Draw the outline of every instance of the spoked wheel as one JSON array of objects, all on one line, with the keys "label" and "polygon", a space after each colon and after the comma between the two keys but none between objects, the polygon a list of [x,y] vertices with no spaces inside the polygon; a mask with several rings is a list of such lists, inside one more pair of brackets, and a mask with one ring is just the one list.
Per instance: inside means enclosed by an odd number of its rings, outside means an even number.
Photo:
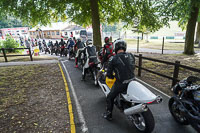
[{"label": "spoked wheel", "polygon": [[173,96],[169,101],[168,105],[169,107],[169,109],[176,122],[177,122],[182,125],[188,125],[189,124],[188,121],[184,116],[180,110],[180,106],[182,105],[178,104],[175,100]]},{"label": "spoked wheel", "polygon": [[155,126],[154,118],[153,117],[152,112],[148,109],[147,111],[140,113],[128,116],[129,120],[131,120],[132,123],[136,128],[139,132],[144,133],[148,133],[152,132]]}]

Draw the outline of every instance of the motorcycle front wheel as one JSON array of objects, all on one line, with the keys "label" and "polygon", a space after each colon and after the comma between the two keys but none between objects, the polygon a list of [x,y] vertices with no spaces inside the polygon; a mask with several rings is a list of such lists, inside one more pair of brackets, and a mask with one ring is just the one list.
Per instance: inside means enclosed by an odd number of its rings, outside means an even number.
[{"label": "motorcycle front wheel", "polygon": [[140,113],[128,116],[128,117],[131,122],[140,133],[148,133],[152,132],[155,126],[155,123],[154,118],[151,111],[150,110],[149,108],[147,111]]},{"label": "motorcycle front wheel", "polygon": [[175,120],[177,122],[182,125],[188,125],[189,124],[188,121],[183,115],[179,108],[180,108],[180,106],[175,100],[173,96],[172,98],[170,98],[168,105],[170,112]]}]

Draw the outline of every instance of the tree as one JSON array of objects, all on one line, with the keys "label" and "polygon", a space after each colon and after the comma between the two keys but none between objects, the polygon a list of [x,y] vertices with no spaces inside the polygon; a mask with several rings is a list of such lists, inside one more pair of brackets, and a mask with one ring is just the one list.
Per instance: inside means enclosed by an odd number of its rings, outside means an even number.
[{"label": "tree", "polygon": [[[194,36],[196,24],[198,16],[200,4],[200,1],[198,0],[167,0],[169,1],[165,1],[165,8],[166,9],[162,10],[165,17],[170,17],[171,20],[178,20],[180,25],[185,25],[186,23],[186,37],[184,51],[183,53],[189,55],[194,54]],[[167,7],[169,8],[166,8]]]},{"label": "tree", "polygon": [[52,20],[56,21],[61,20],[66,20],[67,18],[76,23],[85,26],[92,24],[93,30],[93,41],[96,46],[101,47],[100,22],[104,22],[109,23],[117,22],[120,20],[123,22],[125,22],[127,27],[135,25],[137,23],[139,28],[146,27],[149,31],[153,31],[157,30],[167,23],[168,18],[164,18],[160,17],[159,11],[159,7],[158,0],[115,0],[66,0],[59,1],[51,0],[36,0],[38,1],[30,0],[10,1],[4,0],[0,0],[0,13],[4,15],[14,16],[33,26],[38,24],[42,25],[46,25],[52,21]]},{"label": "tree", "polygon": [[29,26],[28,27],[30,26],[23,24],[20,20],[13,18],[2,18],[4,17],[0,18],[0,28],[9,28],[18,27],[22,27],[27,26],[25,27]]}]

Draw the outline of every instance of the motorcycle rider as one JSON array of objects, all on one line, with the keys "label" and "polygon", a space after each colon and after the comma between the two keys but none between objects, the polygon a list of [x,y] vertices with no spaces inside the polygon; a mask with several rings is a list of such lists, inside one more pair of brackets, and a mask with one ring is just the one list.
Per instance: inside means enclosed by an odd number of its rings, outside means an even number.
[{"label": "motorcycle rider", "polygon": [[70,55],[74,53],[74,49],[73,48],[75,44],[73,40],[71,39],[73,38],[69,38],[67,46],[67,48],[69,52],[69,56],[72,56]]},{"label": "motorcycle rider", "polygon": [[80,54],[84,49],[85,46],[83,42],[82,43],[80,37],[79,39],[78,37],[77,42],[74,47],[75,47],[75,51],[78,51],[76,52],[75,61],[75,67],[78,68],[78,58]]},{"label": "motorcycle rider", "polygon": [[[113,79],[115,76],[116,80],[110,92],[107,97],[106,102],[107,102],[106,111],[103,115],[103,119],[104,118],[110,121],[111,119],[112,121],[112,112],[114,103],[114,99],[121,93],[126,91],[128,86],[128,83],[133,80],[134,80],[135,74],[134,76],[135,62],[135,58],[131,53],[127,53],[126,51],[127,45],[125,41],[121,40],[118,40],[114,42],[115,50],[116,55],[113,56],[109,59],[107,73],[107,77]],[[114,71],[115,75],[114,77],[113,73]]]},{"label": "motorcycle rider", "polygon": [[102,66],[105,62],[107,62],[110,57],[114,55],[113,50],[113,46],[112,42],[109,41],[109,37],[105,37],[104,41],[105,43],[103,49],[103,58],[101,64],[102,62]]},{"label": "motorcycle rider", "polygon": [[64,50],[65,46],[64,47],[65,43],[61,37],[61,40],[59,44],[61,48],[60,54],[60,58],[63,54]]},{"label": "motorcycle rider", "polygon": [[96,51],[96,47],[92,44],[92,40],[90,39],[89,38],[86,42],[86,46],[87,45],[84,49],[84,51],[83,51],[85,56],[87,57],[85,63],[83,67],[82,75],[82,79],[80,80],[84,81],[85,79],[86,74],[88,71],[90,61],[91,62],[95,62],[99,60],[97,60]]}]

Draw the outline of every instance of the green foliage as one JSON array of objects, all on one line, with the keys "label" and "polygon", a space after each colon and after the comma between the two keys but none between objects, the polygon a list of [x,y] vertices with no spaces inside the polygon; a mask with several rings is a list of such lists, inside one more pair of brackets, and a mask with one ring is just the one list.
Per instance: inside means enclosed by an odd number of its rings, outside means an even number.
[{"label": "green foliage", "polygon": [[[164,17],[167,17],[171,19],[169,20],[174,20],[179,21],[179,26],[184,30],[186,29],[187,23],[190,17],[190,14],[193,9],[192,7],[194,4],[194,6],[199,8],[200,6],[200,1],[198,0],[164,0],[163,3],[163,4],[160,9],[161,9],[160,11]],[[200,21],[200,17],[199,16],[198,21]],[[199,14],[200,16],[200,13]]]},{"label": "green foliage", "polygon": [[6,17],[0,19],[0,28],[7,28],[18,27],[22,27],[27,26],[29,25],[24,25],[20,20],[12,18],[4,18]]},{"label": "green foliage", "polygon": [[[18,48],[19,47],[19,43],[14,40],[10,35],[7,35],[5,40],[3,41],[2,42],[2,46],[0,47],[5,48]],[[6,50],[9,52],[20,52],[17,50]]]},{"label": "green foliage", "polygon": [[102,24],[103,30],[103,32],[116,32],[117,30],[117,25],[116,24],[112,25],[108,25],[104,24],[103,26]]}]

